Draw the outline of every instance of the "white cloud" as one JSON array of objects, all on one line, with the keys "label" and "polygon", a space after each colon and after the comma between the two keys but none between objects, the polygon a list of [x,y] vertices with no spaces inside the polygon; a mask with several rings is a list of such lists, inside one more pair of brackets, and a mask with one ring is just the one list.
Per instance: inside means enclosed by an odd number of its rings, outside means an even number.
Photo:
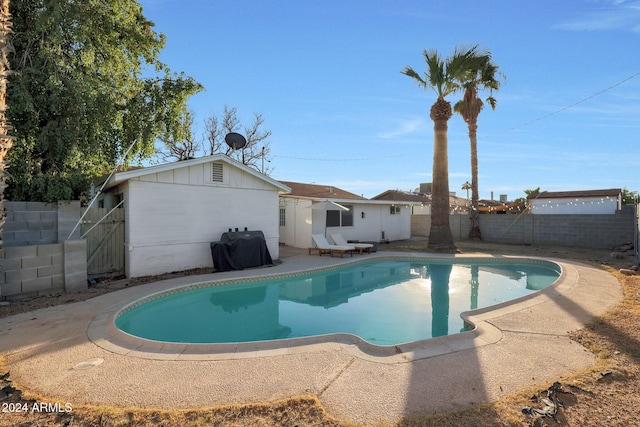
[{"label": "white cloud", "polygon": [[636,0],[608,0],[604,2],[606,6],[597,9],[583,14],[570,21],[557,24],[555,28],[573,31],[597,31],[620,30],[635,32],[640,34],[640,1]]},{"label": "white cloud", "polygon": [[396,128],[391,130],[392,131],[378,133],[377,136],[382,139],[394,139],[398,138],[415,133],[419,131],[422,133],[424,132],[427,122],[424,118],[415,117],[410,119],[400,121]]}]

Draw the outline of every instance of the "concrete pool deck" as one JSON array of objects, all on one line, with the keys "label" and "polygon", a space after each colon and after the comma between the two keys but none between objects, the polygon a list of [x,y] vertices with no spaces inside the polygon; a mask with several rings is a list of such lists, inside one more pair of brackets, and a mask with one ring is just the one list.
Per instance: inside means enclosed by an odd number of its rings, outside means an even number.
[{"label": "concrete pool deck", "polygon": [[269,268],[184,277],[141,285],[103,295],[86,301],[44,309],[0,319],[0,351],[11,371],[11,378],[25,390],[75,405],[92,404],[149,408],[194,408],[236,403],[268,402],[298,395],[317,394],[328,412],[336,418],[364,423],[393,422],[402,418],[447,411],[492,401],[523,388],[555,381],[572,372],[589,367],[595,362],[595,356],[566,336],[568,332],[580,328],[596,316],[615,306],[622,298],[621,286],[612,275],[603,270],[575,262],[554,259],[564,270],[555,287],[514,303],[476,312],[471,319],[477,326],[476,331],[383,349],[357,343],[350,337],[293,340],[285,342],[214,346],[156,343],[130,338],[112,326],[113,315],[124,305],[155,292],[198,282],[287,273],[381,256],[410,257],[431,257],[427,254],[388,252],[343,258],[310,256],[305,252],[282,247],[282,264]]}]

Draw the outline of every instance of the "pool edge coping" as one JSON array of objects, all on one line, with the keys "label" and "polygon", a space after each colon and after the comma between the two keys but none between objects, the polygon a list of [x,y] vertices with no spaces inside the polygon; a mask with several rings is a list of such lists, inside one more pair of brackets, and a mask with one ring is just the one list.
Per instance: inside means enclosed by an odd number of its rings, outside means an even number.
[{"label": "pool edge coping", "polygon": [[191,360],[233,360],[260,357],[278,356],[322,350],[343,350],[355,357],[380,363],[405,363],[421,359],[443,355],[497,343],[503,338],[503,332],[489,321],[555,299],[574,286],[578,282],[579,274],[569,261],[550,258],[514,256],[499,256],[480,254],[424,254],[423,253],[397,253],[373,254],[365,259],[391,259],[468,260],[480,261],[495,260],[525,261],[551,263],[560,267],[560,276],[554,283],[546,288],[526,296],[488,307],[462,313],[463,321],[476,325],[474,329],[460,333],[390,346],[377,346],[351,334],[333,334],[268,341],[220,344],[203,344],[171,343],[148,340],[128,334],[115,326],[115,319],[122,310],[137,301],[178,288],[185,288],[202,283],[228,284],[249,279],[286,277],[311,271],[329,270],[364,260],[347,260],[325,267],[298,270],[286,273],[262,274],[236,279],[202,279],[205,275],[180,278],[179,283],[186,280],[190,283],[179,284],[173,279],[157,282],[165,288],[151,292],[146,288],[133,293],[145,294],[137,298],[131,297],[110,306],[95,316],[88,325],[87,336],[94,344],[112,353],[145,359],[186,361]]}]

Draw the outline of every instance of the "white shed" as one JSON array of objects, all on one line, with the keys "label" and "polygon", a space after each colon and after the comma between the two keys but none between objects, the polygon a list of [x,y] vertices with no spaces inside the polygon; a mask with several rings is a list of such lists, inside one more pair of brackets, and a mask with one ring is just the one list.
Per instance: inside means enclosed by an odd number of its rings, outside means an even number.
[{"label": "white shed", "polygon": [[125,272],[128,278],[196,268],[213,267],[210,246],[210,242],[219,240],[222,234],[230,229],[262,230],[272,259],[277,259],[279,255],[278,216],[278,193],[289,191],[288,187],[271,178],[224,155],[219,154],[205,157],[115,173],[110,179],[98,202],[101,207],[111,207],[122,201],[125,212]]},{"label": "white shed", "polygon": [[[329,185],[309,184],[284,181],[281,182],[292,189],[290,193],[280,195],[280,242],[288,246],[307,248],[312,246],[311,234],[324,234],[331,243],[331,233],[339,233],[347,240],[352,240],[377,242],[409,239],[411,235],[411,206],[415,203],[407,202],[370,200]],[[313,208],[314,204],[326,201],[333,202],[348,208],[349,212],[334,210],[329,213],[325,210]]]},{"label": "white shed", "polygon": [[621,209],[622,197],[620,188],[615,189],[593,190],[576,191],[546,192],[535,193],[528,196],[528,202],[530,206],[530,212],[534,214],[612,214]]}]

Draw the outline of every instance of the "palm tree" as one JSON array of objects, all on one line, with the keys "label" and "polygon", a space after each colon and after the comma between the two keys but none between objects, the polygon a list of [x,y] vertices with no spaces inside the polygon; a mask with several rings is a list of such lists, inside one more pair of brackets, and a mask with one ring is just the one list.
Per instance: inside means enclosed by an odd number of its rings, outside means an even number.
[{"label": "palm tree", "polygon": [[[469,196],[469,191],[472,187],[471,183],[468,181],[467,181],[462,185],[461,189],[464,190],[466,190],[467,193],[466,198],[468,202]],[[455,109],[455,106],[454,107]]]},{"label": "palm tree", "polygon": [[430,227],[429,248],[437,251],[456,252],[450,227],[449,218],[450,211],[449,202],[448,157],[447,137],[448,121],[453,114],[451,105],[444,97],[462,89],[459,83],[469,71],[478,69],[483,63],[487,61],[486,54],[478,51],[478,46],[469,49],[456,48],[450,57],[443,59],[435,49],[422,51],[428,68],[423,78],[409,66],[405,67],[402,73],[415,79],[421,87],[434,89],[438,96],[436,101],[430,109],[430,117],[434,123],[434,143],[431,229]]},{"label": "palm tree", "polygon": [[460,114],[467,124],[471,150],[471,170],[472,178],[471,185],[472,195],[470,217],[470,227],[469,238],[472,240],[481,240],[481,232],[479,224],[478,193],[478,168],[477,145],[477,119],[483,107],[483,103],[478,94],[479,89],[488,89],[491,93],[486,100],[494,111],[496,106],[496,100],[492,95],[493,90],[498,90],[500,86],[500,82],[496,78],[499,73],[498,68],[491,60],[490,54],[486,54],[485,59],[487,60],[477,69],[471,70],[463,75],[459,83],[465,90],[464,97],[454,105],[454,111]]},{"label": "palm tree", "polygon": [[11,17],[9,9],[10,0],[0,0],[0,250],[2,250],[2,233],[6,215],[4,207],[4,191],[6,187],[5,164],[5,160],[8,152],[12,145],[12,137],[8,135],[11,128],[5,116],[6,106],[7,78],[10,73],[9,58],[8,60],[9,53],[14,51],[11,41],[12,27]]}]

